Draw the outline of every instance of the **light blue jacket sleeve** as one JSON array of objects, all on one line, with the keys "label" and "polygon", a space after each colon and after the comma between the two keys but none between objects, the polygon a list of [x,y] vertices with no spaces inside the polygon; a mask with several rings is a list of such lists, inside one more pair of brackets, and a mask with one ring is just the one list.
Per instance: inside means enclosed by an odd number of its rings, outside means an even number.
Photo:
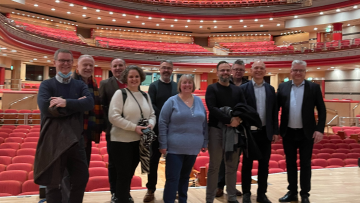
[{"label": "light blue jacket sleeve", "polygon": [[173,98],[169,98],[165,103],[162,108],[160,113],[158,127],[159,133],[158,137],[159,143],[159,149],[167,149],[167,138],[169,129],[169,125],[171,121],[171,118],[174,100]]}]

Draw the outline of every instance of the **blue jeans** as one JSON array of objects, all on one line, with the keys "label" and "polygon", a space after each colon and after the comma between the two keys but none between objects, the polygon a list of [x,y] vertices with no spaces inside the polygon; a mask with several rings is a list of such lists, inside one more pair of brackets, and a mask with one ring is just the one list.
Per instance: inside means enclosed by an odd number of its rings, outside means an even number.
[{"label": "blue jeans", "polygon": [[179,203],[187,203],[187,194],[190,175],[191,171],[196,159],[197,155],[189,155],[171,154],[167,154],[166,161],[166,181],[163,196],[164,203],[174,203],[176,197],[176,193],[178,190],[179,200],[178,198]]}]

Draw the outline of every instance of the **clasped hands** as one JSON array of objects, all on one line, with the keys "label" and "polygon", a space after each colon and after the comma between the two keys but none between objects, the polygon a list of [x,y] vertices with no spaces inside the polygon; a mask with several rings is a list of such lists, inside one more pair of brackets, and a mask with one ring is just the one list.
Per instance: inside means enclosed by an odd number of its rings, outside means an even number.
[{"label": "clasped hands", "polygon": [[[61,97],[51,97],[50,100],[50,106],[48,107],[66,107],[66,99],[64,99]],[[86,98],[86,96],[85,96],[78,98],[78,100],[81,100]]]},{"label": "clasped hands", "polygon": [[230,124],[226,124],[226,126],[231,127],[237,127],[242,123],[242,119],[238,117],[232,117]]}]

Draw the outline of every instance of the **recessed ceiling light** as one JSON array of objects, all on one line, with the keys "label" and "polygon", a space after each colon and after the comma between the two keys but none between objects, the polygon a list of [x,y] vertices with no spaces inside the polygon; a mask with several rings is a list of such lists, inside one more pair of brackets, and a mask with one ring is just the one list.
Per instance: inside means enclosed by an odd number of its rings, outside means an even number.
[{"label": "recessed ceiling light", "polygon": [[260,25],[260,27],[263,27],[263,25]]},{"label": "recessed ceiling light", "polygon": [[139,18],[139,16],[134,16],[137,18]]},{"label": "recessed ceiling light", "polygon": [[1,55],[6,56],[8,55],[4,53],[4,54]]},{"label": "recessed ceiling light", "polygon": [[127,23],[130,23],[130,21],[127,21]]},{"label": "recessed ceiling light", "polygon": [[359,7],[355,5],[353,8],[356,9]]},{"label": "recessed ceiling light", "polygon": [[126,15],[127,14],[123,14],[121,15],[125,17]]},{"label": "recessed ceiling light", "polygon": [[53,21],[52,19],[51,21]]},{"label": "recessed ceiling light", "polygon": [[35,57],[33,60],[37,60]]},{"label": "recessed ceiling light", "polygon": [[11,50],[11,52],[15,52],[14,53],[18,51],[15,50]]},{"label": "recessed ceiling light", "polygon": [[217,26],[214,26],[214,28],[217,28]]},{"label": "recessed ceiling light", "polygon": [[42,18],[40,19],[45,19],[43,18]]},{"label": "recessed ceiling light", "polygon": [[188,28],[187,24],[185,27]]},{"label": "recessed ceiling light", "polygon": [[229,28],[232,28],[232,26],[229,26]]},{"label": "recessed ceiling light", "polygon": [[171,27],[174,27],[174,25],[171,25]]},{"label": "recessed ceiling light", "polygon": [[33,60],[29,60],[29,62],[33,62]]},{"label": "recessed ceiling light", "polygon": [[71,14],[72,13],[68,11],[67,14]]},{"label": "recessed ceiling light", "polygon": [[96,12],[100,12],[100,10],[98,9],[96,9]]},{"label": "recessed ceiling light", "polygon": [[57,0],[54,2],[59,3],[60,3],[60,0]]},{"label": "recessed ceiling light", "polygon": [[166,19],[162,18],[160,19],[163,21]]},{"label": "recessed ceiling light", "polygon": [[202,28],[202,26],[198,27],[201,28]]},{"label": "recessed ceiling light", "polygon": [[83,7],[84,10],[88,9],[86,8],[88,7]]},{"label": "recessed ceiling light", "polygon": [[277,26],[280,26],[280,24],[277,24]]},{"label": "recessed ceiling light", "polygon": [[69,6],[73,7],[75,5],[73,4],[69,4]]},{"label": "recessed ceiling light", "polygon": [[253,20],[257,22],[259,20],[257,19]]},{"label": "recessed ceiling light", "polygon": [[244,25],[244,28],[248,27],[246,26],[248,25]]},{"label": "recessed ceiling light", "polygon": [[200,20],[201,24],[203,21],[204,20]]},{"label": "recessed ceiling light", "polygon": [[51,62],[51,60],[47,60],[47,62]]},{"label": "recessed ceiling light", "polygon": [[314,30],[315,30],[319,29],[315,27]]},{"label": "recessed ceiling light", "polygon": [[294,16],[294,18],[298,18],[298,16]]},{"label": "recessed ceiling light", "polygon": [[331,67],[333,69],[336,67]]},{"label": "recessed ceiling light", "polygon": [[81,16],[86,17],[86,15],[84,14]]},{"label": "recessed ceiling light", "polygon": [[215,20],[212,22],[216,23],[218,21]]},{"label": "recessed ceiling light", "polygon": [[325,13],[321,12],[320,11],[320,15],[323,15]]},{"label": "recessed ceiling light", "polygon": [[317,69],[321,69],[319,66]]},{"label": "recessed ceiling light", "polygon": [[191,22],[191,20],[187,20],[187,22]]},{"label": "recessed ceiling light", "polygon": [[159,24],[156,24],[156,26],[159,26]]},{"label": "recessed ceiling light", "polygon": [[346,25],[348,26],[352,25],[350,24]]},{"label": "recessed ceiling light", "polygon": [[174,19],[174,21],[179,21],[176,19]]},{"label": "recessed ceiling light", "polygon": [[100,17],[96,18],[100,20],[102,18]]},{"label": "recessed ceiling light", "polygon": [[55,8],[50,9],[53,11],[55,11]]},{"label": "recessed ceiling light", "polygon": [[281,70],[280,68],[279,70]]},{"label": "recessed ceiling light", "polygon": [[240,20],[240,22],[243,22],[243,20]]},{"label": "recessed ceiling light", "polygon": [[151,20],[152,18],[153,17],[149,17],[147,18]]},{"label": "recessed ceiling light", "polygon": [[338,9],[337,8],[336,12],[340,12],[342,10]]},{"label": "recessed ceiling light", "polygon": [[145,25],[145,23],[142,23],[142,25]]},{"label": "recessed ceiling light", "polygon": [[35,7],[38,7],[38,4],[34,4]]},{"label": "recessed ceiling light", "polygon": [[44,58],[49,58],[46,56],[44,56]]},{"label": "recessed ceiling light", "polygon": [[111,20],[114,22],[117,20],[115,19]]},{"label": "recessed ceiling light", "polygon": [[114,14],[112,13],[114,12],[109,12],[110,15]]},{"label": "recessed ceiling light", "polygon": [[271,20],[273,20],[273,18],[268,19]]}]

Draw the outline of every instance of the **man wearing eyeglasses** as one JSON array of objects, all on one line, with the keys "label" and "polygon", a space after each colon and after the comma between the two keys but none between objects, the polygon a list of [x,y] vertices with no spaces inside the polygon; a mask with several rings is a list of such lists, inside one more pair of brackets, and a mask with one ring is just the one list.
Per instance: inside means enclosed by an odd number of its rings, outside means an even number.
[{"label": "man wearing eyeglasses", "polygon": [[231,71],[232,77],[230,81],[232,83],[237,86],[239,86],[248,82],[250,81],[244,77],[245,70],[245,66],[244,61],[243,61],[239,59],[233,63]]},{"label": "man wearing eyeglasses", "polygon": [[[171,77],[173,70],[173,62],[169,60],[165,60],[160,63],[160,79],[150,84],[148,93],[150,97],[157,120],[154,129],[155,134],[159,134],[157,125],[160,112],[165,102],[172,96],[177,95],[177,83],[171,81]],[[156,140],[152,142],[151,147],[150,168],[150,172],[148,175],[148,182],[146,186],[148,190],[143,200],[145,202],[150,202],[154,200],[154,193],[156,189],[157,179],[157,174],[158,166],[161,155],[159,148],[159,142],[160,141]]]},{"label": "man wearing eyeglasses", "polygon": [[[283,202],[298,201],[298,184],[297,163],[297,149],[299,149],[300,159],[300,185],[301,189],[300,194],[302,203],[309,203],[309,194],[311,187],[311,161],[314,142],[315,144],[322,140],[324,131],[326,116],[326,108],[322,96],[321,90],[319,85],[305,80],[306,70],[307,65],[305,61],[297,60],[293,60],[290,73],[292,80],[279,85],[277,95],[278,106],[282,109],[280,129],[280,134],[283,138],[284,151],[286,156],[287,174],[289,184],[287,189],[289,190],[286,195],[279,199],[279,202]],[[318,122],[316,122],[314,112],[315,106],[318,114]]]},{"label": "man wearing eyeglasses", "polygon": [[82,202],[86,185],[89,177],[88,167],[84,145],[84,138],[82,135],[84,129],[83,120],[83,112],[92,110],[94,106],[94,101],[85,83],[79,80],[70,79],[73,62],[73,54],[68,50],[60,49],[55,52],[54,59],[54,63],[57,73],[55,77],[44,81],[41,83],[38,94],[38,105],[41,112],[41,130],[35,157],[34,170],[34,182],[37,184],[47,186],[46,193],[46,198],[48,203],[58,202],[62,202],[61,185],[61,181],[63,178],[65,169],[69,172],[71,186],[69,202]]}]

